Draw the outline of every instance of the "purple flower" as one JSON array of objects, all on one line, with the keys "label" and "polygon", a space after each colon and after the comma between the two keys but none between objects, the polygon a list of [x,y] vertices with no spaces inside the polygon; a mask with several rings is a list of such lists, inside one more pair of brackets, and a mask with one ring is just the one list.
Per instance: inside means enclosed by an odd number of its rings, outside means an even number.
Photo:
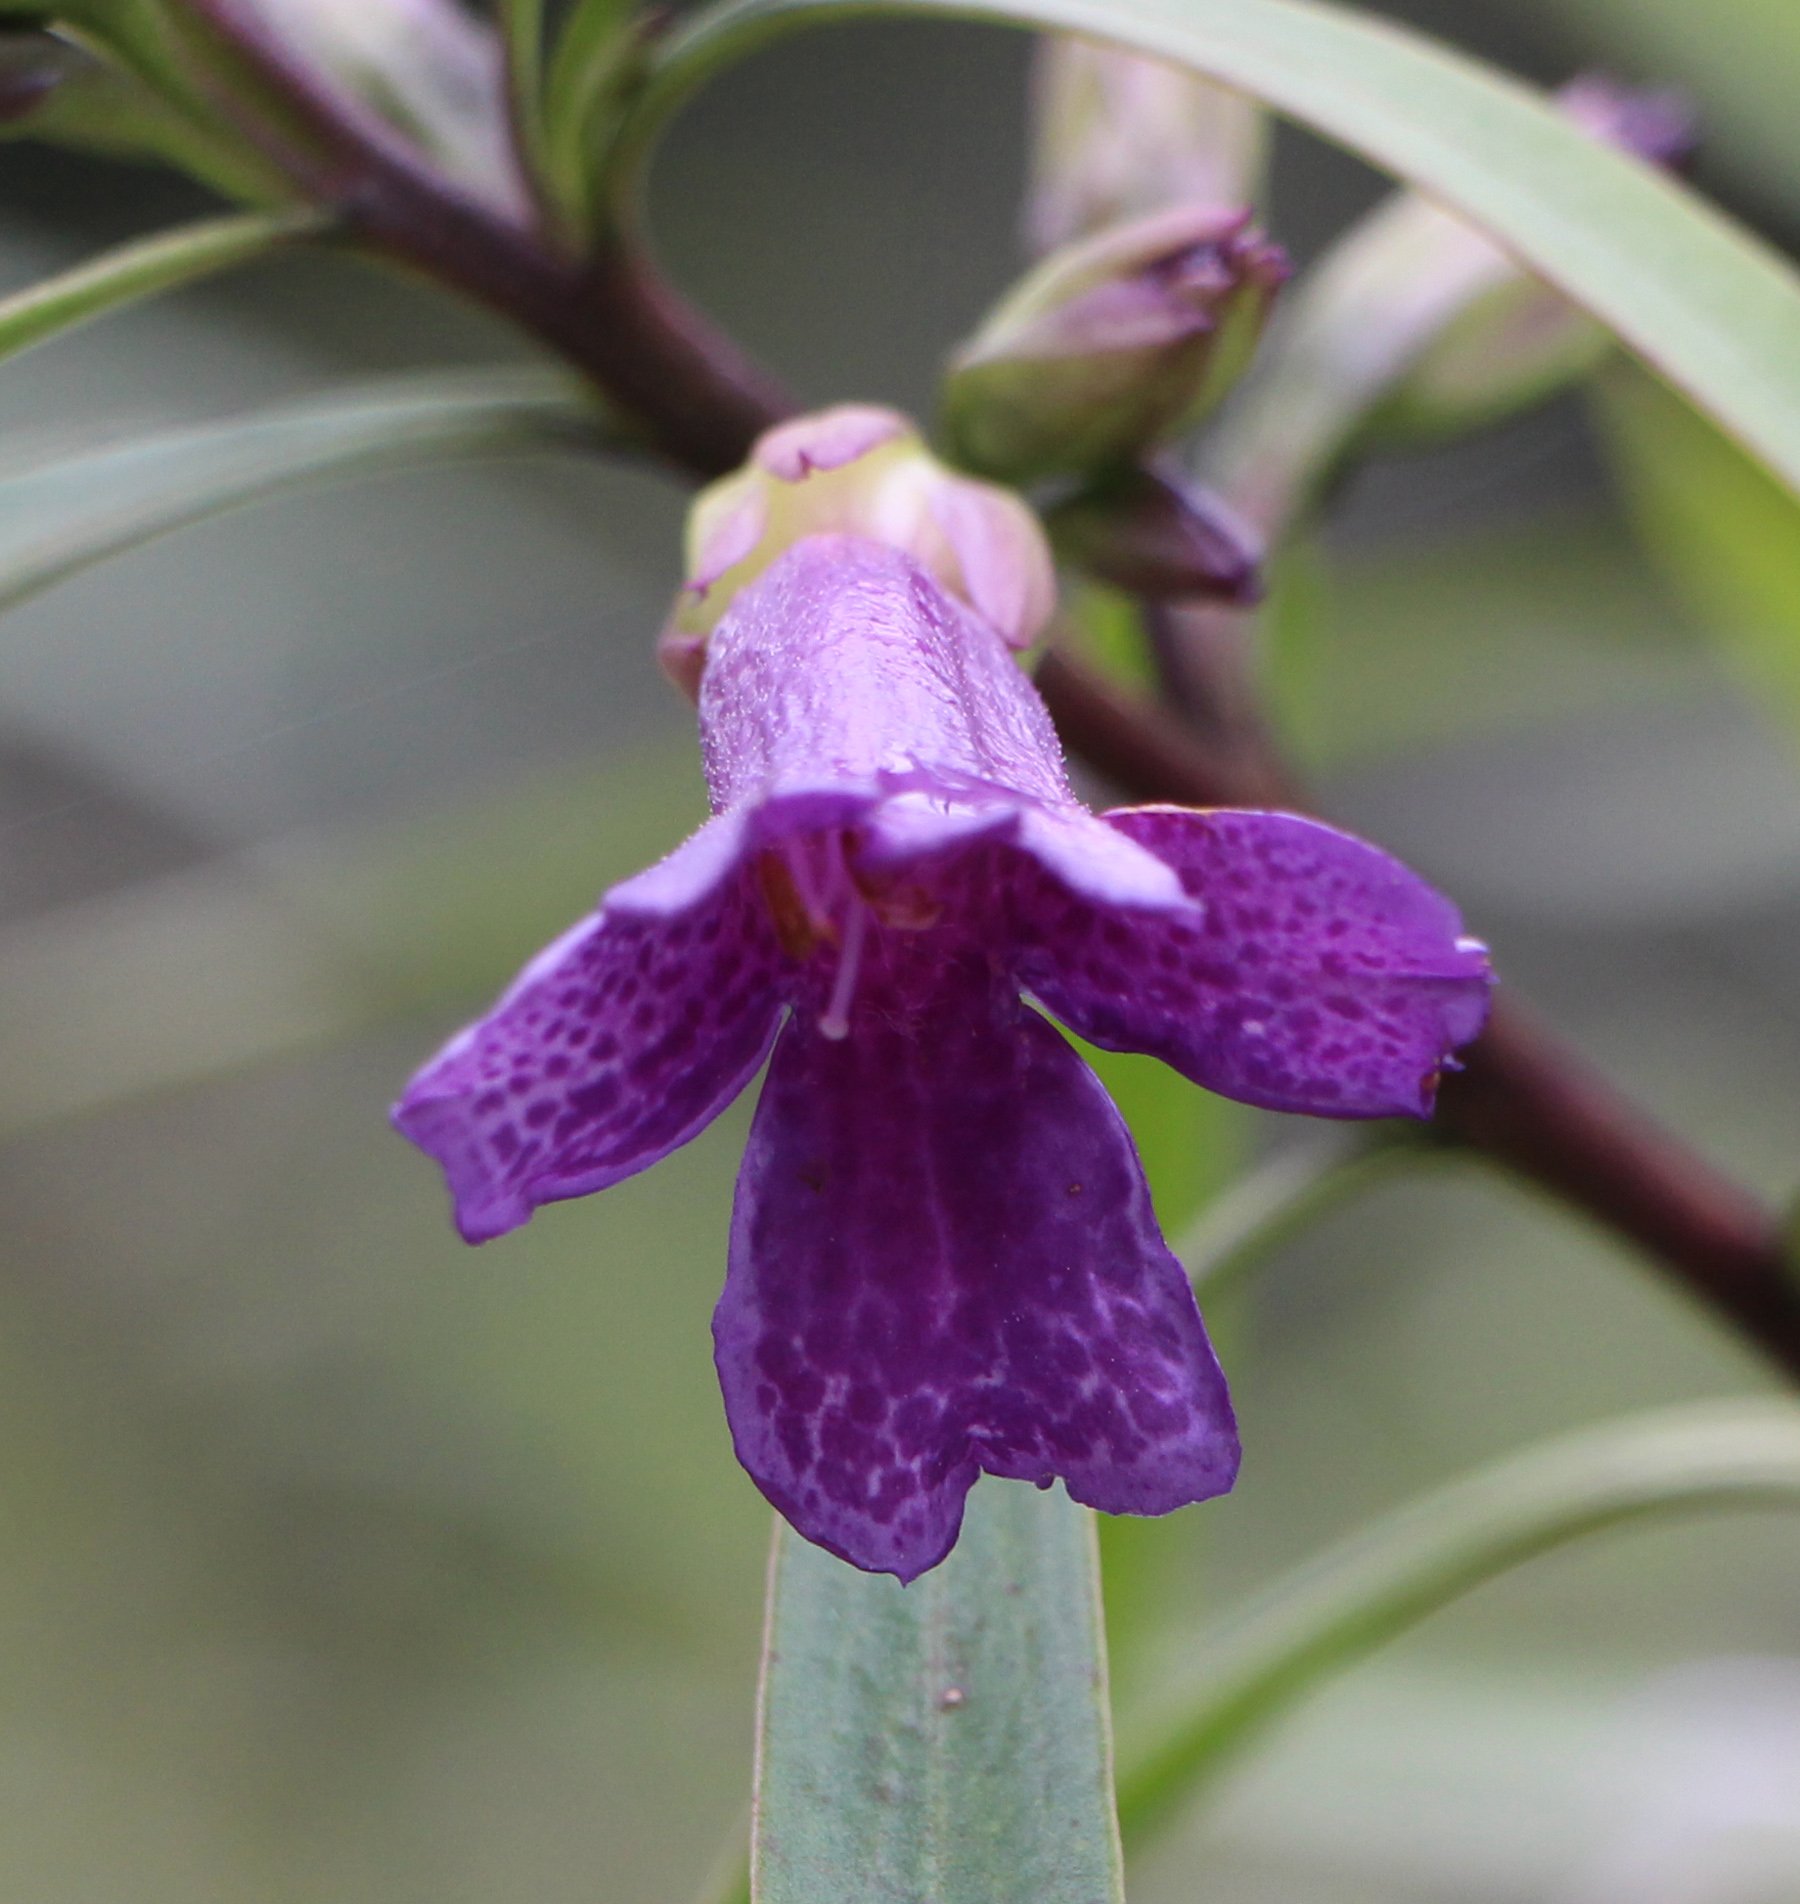
[{"label": "purple flower", "polygon": [[1162,1240],[1131,1137],[1095,1076],[1025,994],[1095,1044],[1153,1053],[1201,1084],[1255,1104],[1339,1116],[1424,1115],[1447,1056],[1482,1025],[1490,974],[1445,899],[1378,850],[1297,816],[1150,807],[1094,817],[1071,794],[1049,717],[1000,636],[901,551],[856,536],[805,537],[740,591],[709,641],[699,712],[714,817],[663,863],[619,886],[414,1079],[394,1114],[399,1128],[444,1165],[464,1236],[480,1242],[524,1222],[538,1204],[601,1189],[660,1159],[719,1114],[774,1050],[739,1180],[714,1344],[728,1419],[744,1467],[801,1533],[861,1567],[911,1579],[945,1556],[979,1472],[1050,1484],[1108,1512],[1161,1513],[1230,1488],[1239,1448],[1224,1382],[1182,1269]]}]

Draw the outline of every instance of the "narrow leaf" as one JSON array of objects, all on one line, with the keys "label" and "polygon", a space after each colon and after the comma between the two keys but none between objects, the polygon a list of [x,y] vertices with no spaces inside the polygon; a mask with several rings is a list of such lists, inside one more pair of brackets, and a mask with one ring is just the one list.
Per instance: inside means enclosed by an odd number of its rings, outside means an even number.
[{"label": "narrow leaf", "polygon": [[544,0],[499,0],[499,17],[505,52],[511,118],[521,162],[535,172],[541,163],[543,136],[543,64]]},{"label": "narrow leaf", "polygon": [[296,405],[75,454],[45,465],[0,473],[0,609],[12,605],[96,561],[252,500],[311,482],[421,463],[563,445],[592,449],[623,442],[575,381],[554,373],[510,372],[390,380],[346,398]]},{"label": "narrow leaf", "polygon": [[1352,1124],[1275,1154],[1226,1186],[1181,1238],[1176,1251],[1196,1289],[1212,1301],[1228,1289],[1233,1290],[1270,1256],[1324,1214],[1363,1190],[1429,1162],[1448,1160],[1452,1152],[1433,1149],[1409,1131],[1379,1125],[1372,1136]]},{"label": "narrow leaf", "polygon": [[1111,1746],[1092,1516],[1064,1496],[988,1480],[975,1487],[959,1544],[947,1562],[909,1587],[858,1572],[781,1528],[773,1564],[758,1739],[753,1892],[758,1904],[1123,1904],[1111,1784]]},{"label": "narrow leaf", "polygon": [[1754,686],[1778,696],[1778,710],[1792,726],[1800,725],[1800,502],[1672,391],[1633,368],[1599,379],[1592,391],[1593,405],[1649,558],[1668,578],[1700,625],[1723,641]]},{"label": "narrow leaf", "polygon": [[1321,1556],[1273,1588],[1245,1617],[1206,1646],[1189,1687],[1170,1699],[1147,1744],[1130,1756],[1118,1793],[1127,1838],[1137,1840],[1216,1779],[1277,1717],[1344,1670],[1460,1595],[1531,1558],[1601,1530],[1669,1515],[1730,1507],[1800,1507],[1800,1408],[1779,1401],[1667,1409],[1560,1438],[1421,1498]]},{"label": "narrow leaf", "polygon": [[1252,95],[1414,183],[1492,233],[1540,275],[1597,316],[1792,488],[1800,488],[1800,278],[1777,254],[1680,184],[1587,137],[1529,88],[1395,23],[1313,0],[731,0],[697,17],[666,45],[628,132],[615,148],[614,188],[628,191],[662,120],[711,73],[789,31],[834,21],[904,15],[963,18],[1085,33],[1183,64]]},{"label": "narrow leaf", "polygon": [[634,21],[629,0],[575,0],[554,51],[544,107],[546,154],[550,176],[578,227],[585,229],[591,218],[594,176],[609,134],[606,109],[617,93],[641,44],[641,29]]},{"label": "narrow leaf", "polygon": [[124,245],[0,301],[0,357],[11,355],[114,309],[269,253],[284,244],[321,233],[329,222],[318,213],[289,211],[252,213],[214,218]]}]

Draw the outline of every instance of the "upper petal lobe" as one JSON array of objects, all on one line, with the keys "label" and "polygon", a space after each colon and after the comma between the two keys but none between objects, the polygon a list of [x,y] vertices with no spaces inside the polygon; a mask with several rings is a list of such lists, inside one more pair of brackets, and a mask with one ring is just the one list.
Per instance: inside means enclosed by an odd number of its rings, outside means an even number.
[{"label": "upper petal lobe", "polygon": [[1188,913],[1141,911],[1076,901],[1026,872],[1016,886],[1016,971],[1027,988],[1078,1034],[1103,1047],[1148,1052],[1212,1091],[1269,1108],[1343,1117],[1428,1114],[1439,1071],[1484,1023],[1491,978],[1484,949],[1463,935],[1459,914],[1436,890],[1383,852],[1316,822],[1285,814],[1145,808],[1109,814],[1107,822],[1174,869],[1197,908]]}]

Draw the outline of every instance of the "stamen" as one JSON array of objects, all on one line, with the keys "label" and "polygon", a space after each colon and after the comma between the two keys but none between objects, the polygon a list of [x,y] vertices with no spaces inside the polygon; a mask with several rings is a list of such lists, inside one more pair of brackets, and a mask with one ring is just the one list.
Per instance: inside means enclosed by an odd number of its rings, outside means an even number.
[{"label": "stamen", "polygon": [[797,891],[811,919],[817,937],[834,937],[830,925],[831,907],[829,889],[841,852],[835,836],[823,838],[804,836],[790,844],[787,855]]},{"label": "stamen", "polygon": [[852,900],[847,909],[843,933],[842,947],[831,996],[826,1009],[819,1021],[819,1031],[827,1038],[841,1042],[849,1033],[849,1010],[854,993],[867,928],[868,908],[861,900]]}]

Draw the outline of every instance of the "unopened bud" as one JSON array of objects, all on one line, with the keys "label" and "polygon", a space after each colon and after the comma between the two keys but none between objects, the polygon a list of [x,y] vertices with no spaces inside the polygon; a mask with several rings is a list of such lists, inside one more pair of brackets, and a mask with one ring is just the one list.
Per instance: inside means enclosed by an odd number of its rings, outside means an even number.
[{"label": "unopened bud", "polygon": [[703,491],[688,513],[687,580],[659,643],[659,658],[672,679],[692,696],[697,690],[708,638],[736,594],[803,537],[829,533],[858,536],[902,549],[1016,648],[1026,647],[1040,634],[1054,606],[1055,578],[1048,544],[1034,514],[1018,496],[991,484],[956,474],[931,455],[911,423],[897,412],[874,406],[842,405],[780,425],[759,439],[746,466]]},{"label": "unopened bud", "polygon": [[952,362],[945,389],[945,423],[955,455],[970,468],[1008,481],[1099,470],[1129,462],[1198,420],[1230,389],[1248,362],[1288,268],[1284,254],[1265,240],[1244,211],[1182,206],[1122,226],[1053,254],[1023,279]]},{"label": "unopened bud", "polygon": [[[1339,243],[1293,310],[1297,336],[1311,331],[1367,381],[1366,402],[1355,433],[1363,441],[1392,445],[1438,442],[1512,415],[1574,383],[1598,366],[1612,347],[1610,332],[1561,293],[1531,274],[1486,234],[1415,192],[1400,193]],[[1634,92],[1590,76],[1561,92],[1558,103],[1592,136],[1660,164],[1677,164],[1692,147],[1691,118],[1684,104],[1668,92]]]},{"label": "unopened bud", "polygon": [[1251,203],[1259,194],[1266,162],[1267,118],[1257,103],[1183,68],[1072,35],[1056,34],[1039,38],[1032,77],[1033,144],[1025,217],[1027,242],[1035,253],[1049,250],[1172,205],[1220,206]]},{"label": "unopened bud", "polygon": [[1580,75],[1558,91],[1557,102],[1562,110],[1592,137],[1666,169],[1680,170],[1692,159],[1697,143],[1697,120],[1691,98],[1676,88],[1636,88],[1625,86],[1602,72]]},{"label": "unopened bud", "polygon": [[1141,468],[1105,480],[1049,510],[1044,522],[1058,555],[1105,582],[1138,595],[1162,599],[1208,598],[1246,607],[1262,599],[1263,540],[1223,498],[1170,468]]}]

